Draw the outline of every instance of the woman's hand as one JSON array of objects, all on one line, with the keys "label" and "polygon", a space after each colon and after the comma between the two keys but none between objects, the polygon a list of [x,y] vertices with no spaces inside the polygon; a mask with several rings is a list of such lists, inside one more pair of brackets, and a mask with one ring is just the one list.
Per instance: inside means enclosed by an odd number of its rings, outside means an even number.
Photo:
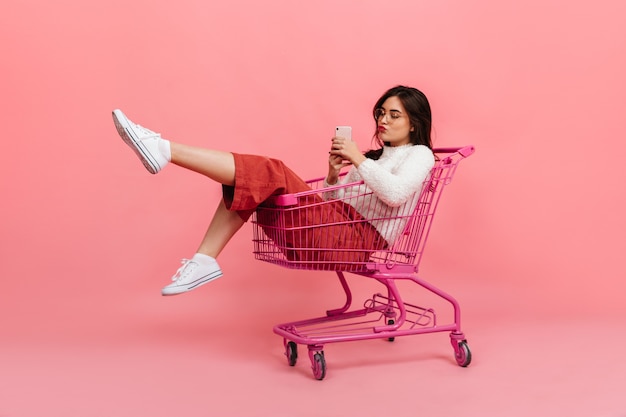
[{"label": "woman's hand", "polygon": [[352,165],[358,166],[365,158],[354,141],[341,137],[333,137],[331,147],[329,159],[329,170],[326,183],[331,184],[336,184],[341,169],[347,166]]},{"label": "woman's hand", "polygon": [[349,164],[349,162],[344,162],[342,156],[330,155],[329,158],[329,167],[327,176],[326,181],[329,185],[335,184],[338,180],[341,169]]}]

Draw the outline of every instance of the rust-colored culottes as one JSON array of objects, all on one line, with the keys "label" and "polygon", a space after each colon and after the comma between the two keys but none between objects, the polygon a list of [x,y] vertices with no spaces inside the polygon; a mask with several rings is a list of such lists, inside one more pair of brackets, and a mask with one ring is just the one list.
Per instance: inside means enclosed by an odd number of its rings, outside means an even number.
[{"label": "rust-colored culottes", "polygon": [[[283,236],[280,244],[289,260],[307,263],[325,263],[332,269],[345,269],[340,266],[367,261],[370,253],[385,248],[386,243],[373,226],[368,222],[350,205],[340,201],[323,201],[319,195],[314,195],[283,216],[280,228],[287,231]],[[235,186],[223,186],[223,195],[225,204],[228,209],[236,212],[245,221],[272,196],[296,193],[310,190],[309,186],[280,160],[255,155],[233,154],[235,162]],[[276,228],[264,228],[265,233],[275,241]]]}]

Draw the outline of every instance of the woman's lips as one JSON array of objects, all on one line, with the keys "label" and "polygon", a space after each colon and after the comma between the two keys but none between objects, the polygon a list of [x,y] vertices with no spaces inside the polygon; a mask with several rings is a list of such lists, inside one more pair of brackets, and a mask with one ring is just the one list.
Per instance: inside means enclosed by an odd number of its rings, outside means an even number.
[{"label": "woman's lips", "polygon": [[387,129],[383,126],[379,126],[378,129],[379,132],[385,132]]}]

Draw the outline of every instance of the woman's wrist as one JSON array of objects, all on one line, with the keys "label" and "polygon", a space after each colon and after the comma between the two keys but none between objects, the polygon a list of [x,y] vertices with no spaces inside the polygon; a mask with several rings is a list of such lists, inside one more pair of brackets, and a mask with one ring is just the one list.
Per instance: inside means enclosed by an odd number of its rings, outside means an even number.
[{"label": "woman's wrist", "polygon": [[360,154],[352,161],[353,167],[354,165],[357,169],[359,165],[367,159],[364,155]]}]

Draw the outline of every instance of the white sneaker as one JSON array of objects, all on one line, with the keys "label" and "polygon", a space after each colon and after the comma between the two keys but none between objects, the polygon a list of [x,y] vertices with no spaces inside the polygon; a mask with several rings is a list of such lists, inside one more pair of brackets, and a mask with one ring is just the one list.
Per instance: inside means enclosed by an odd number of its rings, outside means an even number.
[{"label": "white sneaker", "polygon": [[160,134],[154,132],[130,121],[121,110],[117,109],[113,111],[113,117],[114,123],[119,134],[126,144],[132,148],[148,171],[153,174],[158,173],[168,162],[167,158],[163,155],[159,149]]},{"label": "white sneaker", "polygon": [[194,260],[182,259],[182,265],[172,278],[173,282],[162,289],[162,295],[175,295],[189,291],[214,280],[222,276],[222,272],[217,262],[213,258],[205,264]]}]

